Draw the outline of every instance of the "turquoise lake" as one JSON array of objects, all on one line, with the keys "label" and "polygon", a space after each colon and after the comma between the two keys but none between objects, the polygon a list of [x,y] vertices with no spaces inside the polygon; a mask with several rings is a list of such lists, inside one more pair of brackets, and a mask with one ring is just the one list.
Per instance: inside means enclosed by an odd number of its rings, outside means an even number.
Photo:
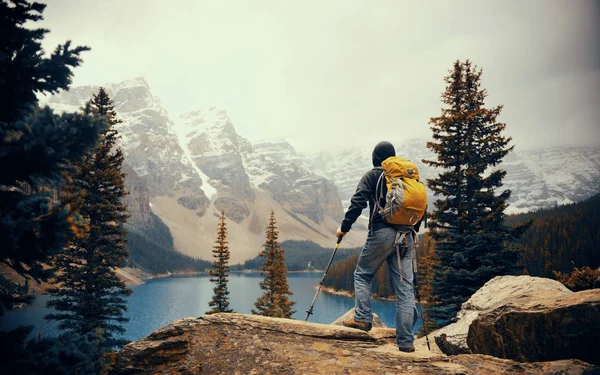
[{"label": "turquoise lake", "polygon": [[[209,276],[191,276],[189,277],[172,277],[148,280],[145,284],[133,287],[134,292],[128,299],[128,311],[126,315],[130,320],[125,325],[126,331],[124,338],[128,340],[136,340],[177,319],[202,316],[208,309],[208,303],[212,297],[214,283],[209,282]],[[44,320],[43,316],[53,311],[45,307],[48,296],[42,295],[37,297],[32,305],[24,308],[8,311],[0,320],[0,330],[9,330],[21,325],[34,325],[33,335],[52,336],[59,333],[55,324]],[[262,293],[258,285],[262,278],[259,273],[232,273],[230,277],[229,285],[231,306],[238,313],[251,313],[255,301]],[[296,303],[293,308],[298,311],[293,315],[293,319],[304,320],[308,309],[316,291],[315,287],[320,281],[323,273],[290,273],[287,280],[294,295],[289,298]],[[308,321],[320,323],[330,323],[346,312],[354,306],[355,299],[321,292],[315,304],[314,313]],[[388,327],[395,327],[395,312],[394,301],[373,300],[373,309]],[[415,331],[421,323],[417,322]]]}]

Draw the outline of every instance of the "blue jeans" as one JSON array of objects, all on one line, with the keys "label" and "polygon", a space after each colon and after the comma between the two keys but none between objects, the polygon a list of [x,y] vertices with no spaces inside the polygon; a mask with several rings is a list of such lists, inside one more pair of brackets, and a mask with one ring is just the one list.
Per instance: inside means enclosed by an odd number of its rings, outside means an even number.
[{"label": "blue jeans", "polygon": [[393,290],[396,295],[396,340],[399,347],[408,348],[412,346],[414,342],[413,328],[415,313],[415,308],[413,282],[413,267],[414,245],[412,236],[409,232],[400,249],[401,257],[400,264],[403,271],[399,272],[397,256],[394,245],[397,231],[390,227],[386,227],[369,234],[359,257],[354,275],[355,303],[355,321],[372,322],[371,296],[372,292],[371,281],[384,260],[388,262],[390,281]]}]

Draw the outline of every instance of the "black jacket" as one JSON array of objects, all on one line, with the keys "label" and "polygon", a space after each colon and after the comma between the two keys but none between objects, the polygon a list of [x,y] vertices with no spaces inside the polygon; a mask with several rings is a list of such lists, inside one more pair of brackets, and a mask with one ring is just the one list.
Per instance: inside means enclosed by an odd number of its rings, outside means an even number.
[{"label": "black jacket", "polygon": [[[379,179],[384,170],[380,167],[376,167],[365,173],[359,182],[355,193],[351,199],[350,205],[341,224],[341,232],[348,232],[353,224],[361,214],[363,209],[368,205],[370,209],[369,222],[369,230],[374,232],[383,227],[392,227],[398,229],[405,229],[406,226],[389,224],[380,214],[376,212],[375,199],[376,186],[378,181],[380,183],[378,193],[382,198],[378,203],[383,207],[385,204],[385,196],[387,192],[387,186],[384,177],[379,181]],[[415,231],[419,231],[421,220],[414,227]]]}]

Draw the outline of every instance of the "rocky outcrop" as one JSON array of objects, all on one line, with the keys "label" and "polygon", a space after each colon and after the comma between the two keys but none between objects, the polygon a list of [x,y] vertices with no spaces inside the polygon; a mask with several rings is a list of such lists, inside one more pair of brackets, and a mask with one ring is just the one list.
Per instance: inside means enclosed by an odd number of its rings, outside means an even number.
[{"label": "rocky outcrop", "polygon": [[140,226],[148,225],[151,221],[151,212],[149,192],[145,180],[138,177],[129,164],[124,164],[122,169],[126,176],[125,184],[128,194],[123,198],[124,202],[127,207],[130,217],[128,221],[131,225]]},{"label": "rocky outcrop", "polygon": [[561,294],[551,290],[537,291],[527,294],[523,294],[492,310],[479,315],[470,325],[467,341],[468,345],[474,353],[487,354],[497,357],[514,359],[520,361],[544,361],[571,358],[578,358],[587,362],[600,363],[598,352],[600,345],[600,288],[567,294]]},{"label": "rocky outcrop", "polygon": [[303,158],[298,155],[293,147],[288,142],[261,142],[243,152],[244,164],[252,182],[259,188],[269,192],[273,198],[287,209],[293,213],[302,215],[317,223],[323,222],[328,215],[336,221],[341,221],[343,210],[337,189],[334,182],[311,171]]},{"label": "rocky outcrop", "polygon": [[207,198],[203,196],[198,197],[190,196],[182,196],[177,199],[177,202],[184,207],[194,211],[198,217],[202,217],[206,212],[209,202]]},{"label": "rocky outcrop", "polygon": [[212,107],[207,111],[194,111],[182,114],[179,118],[176,128],[180,143],[198,169],[210,179],[218,184],[221,192],[226,192],[235,197],[251,201],[254,199],[254,192],[251,187],[249,178],[242,161],[240,137],[236,132],[226,112],[222,109]]},{"label": "rocky outcrop", "polygon": [[[342,326],[342,322],[347,319],[349,318],[353,318],[355,313],[355,309],[353,308],[347,312],[343,315],[330,324],[335,325],[337,325]],[[387,328],[387,327],[381,320],[378,316],[377,314],[373,313],[373,317],[372,326],[374,328]]]},{"label": "rocky outcrop", "polygon": [[250,214],[250,210],[247,206],[242,200],[232,197],[220,197],[214,202],[214,206],[219,210],[225,212],[226,216],[235,222],[240,223]]},{"label": "rocky outcrop", "polygon": [[471,323],[482,314],[489,312],[506,305],[511,301],[522,296],[531,295],[535,293],[547,291],[556,296],[560,296],[572,294],[564,285],[557,281],[544,278],[525,276],[498,276],[489,281],[463,304],[461,310],[457,315],[457,321],[433,333],[436,343],[443,352],[449,355],[473,353],[466,342]]},{"label": "rocky outcrop", "polygon": [[590,373],[598,369],[579,360],[532,363],[522,363],[475,354],[448,357],[436,351],[429,352],[419,345],[415,353],[403,353],[398,351],[394,341],[394,329],[375,328],[369,333],[345,327],[304,322],[300,321],[238,314],[217,314],[196,318],[190,318],[176,321],[138,341],[129,344],[117,353],[111,374],[393,374],[401,373],[420,374],[577,374]]}]

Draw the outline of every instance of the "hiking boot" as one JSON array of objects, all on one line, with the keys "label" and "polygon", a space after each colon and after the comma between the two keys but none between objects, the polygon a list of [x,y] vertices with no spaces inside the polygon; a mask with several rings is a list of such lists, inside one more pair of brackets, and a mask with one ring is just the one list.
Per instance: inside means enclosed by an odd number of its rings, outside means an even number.
[{"label": "hiking boot", "polygon": [[343,323],[340,323],[344,326],[361,330],[366,332],[370,331],[372,327],[372,323],[368,322],[361,322],[357,321],[352,317],[351,317],[341,322]]},{"label": "hiking boot", "polygon": [[402,352],[406,352],[410,353],[411,352],[415,352],[415,347],[413,346],[409,347],[411,348],[407,348],[399,347],[399,350]]}]

